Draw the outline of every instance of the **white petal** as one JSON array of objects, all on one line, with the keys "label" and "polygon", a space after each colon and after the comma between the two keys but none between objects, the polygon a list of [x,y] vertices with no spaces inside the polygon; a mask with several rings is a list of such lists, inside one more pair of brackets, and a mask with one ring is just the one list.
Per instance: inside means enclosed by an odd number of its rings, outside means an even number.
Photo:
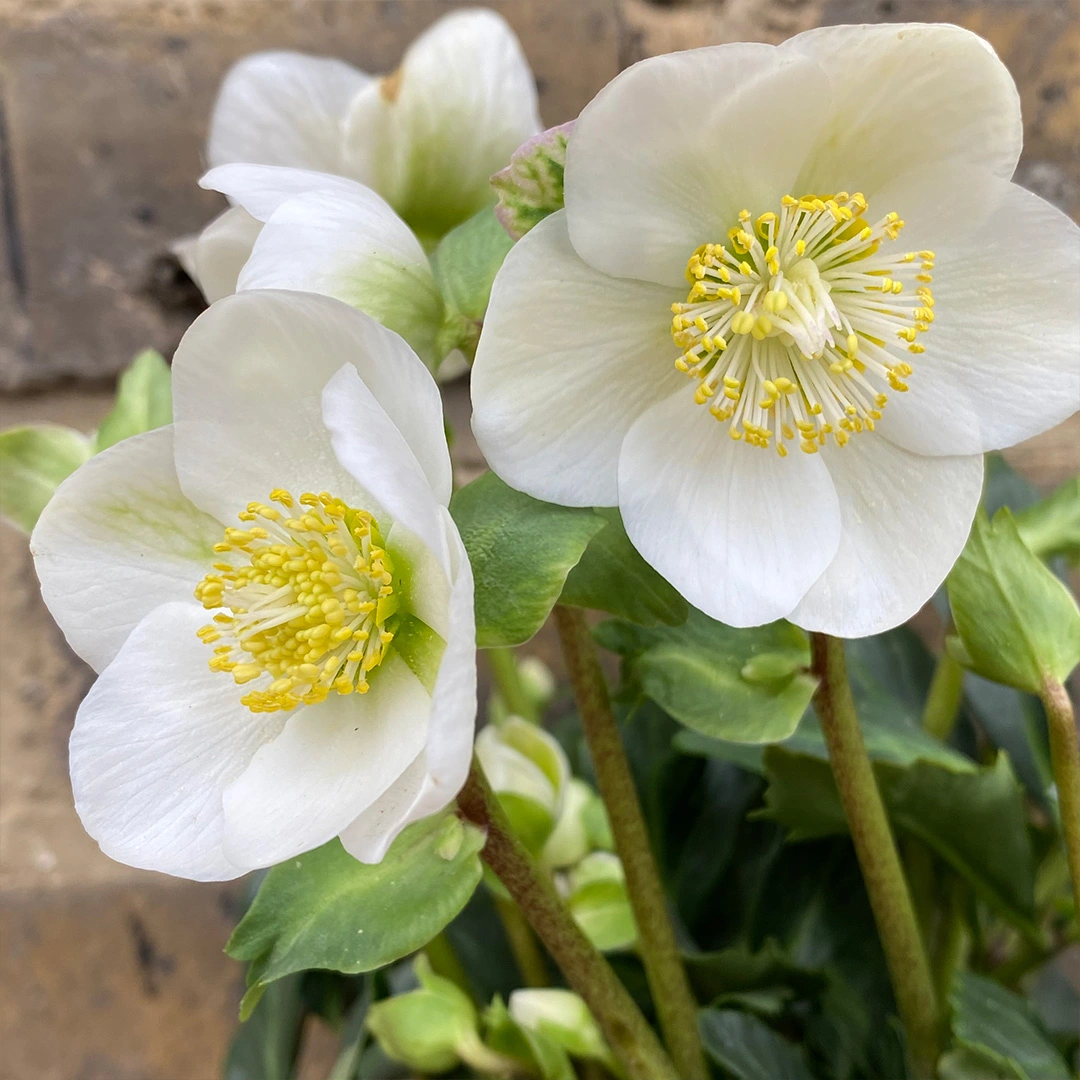
[{"label": "white petal", "polygon": [[236,291],[238,278],[262,228],[262,224],[239,206],[229,208],[207,225],[195,241],[191,254],[192,265],[189,273],[199,286],[209,304]]},{"label": "white petal", "polygon": [[619,504],[628,536],[643,557],[691,603],[712,617],[736,627],[760,625],[787,616],[834,557],[840,540],[840,511],[835,490],[820,456],[794,451],[787,457],[732,441],[725,426],[693,402],[693,389],[687,388],[647,412],[630,428],[619,460]]},{"label": "white petal", "polygon": [[173,461],[173,430],[166,426],[125,440],[92,458],[59,486],[37,523],[30,542],[44,600],[74,650],[99,672],[113,660],[131,631],[151,610],[168,601],[193,601],[193,590],[215,559],[211,546],[222,538],[222,524],[199,510],[181,493]]},{"label": "white petal", "polygon": [[880,633],[900,624],[915,614],[939,587],[964,547],[981,495],[983,472],[982,456],[925,458],[898,448],[876,433],[864,433],[842,448],[830,444],[821,451],[840,499],[841,541],[835,558],[788,618],[806,629],[848,638]]},{"label": "white petal", "polygon": [[741,208],[755,215],[778,208],[780,198],[789,191],[830,101],[828,80],[815,61],[763,44],[737,43],[644,59],[614,78],[581,113],[568,144],[565,187],[570,236],[577,253],[600,271],[684,288],[684,269],[693,250],[707,242],[725,242]]},{"label": "white petal", "polygon": [[341,834],[342,843],[352,855],[364,862],[378,862],[399,832],[409,824],[443,809],[457,795],[464,783],[471,763],[477,704],[473,578],[468,559],[449,513],[443,510],[455,577],[449,605],[449,627],[446,637],[447,644],[433,693],[433,707],[426,750],[378,804],[368,809]]},{"label": "white petal", "polygon": [[322,416],[322,392],[328,380],[345,362],[355,366],[370,391],[406,439],[440,501],[449,501],[451,474],[438,392],[429,372],[403,340],[366,315],[332,298],[295,292],[252,290],[224,298],[201,315],[187,332],[174,357],[173,378],[177,470],[185,493],[200,507],[230,522],[249,500],[266,500],[271,489],[281,486],[294,492],[327,490],[346,500],[365,498],[365,492],[337,461]]},{"label": "white petal", "polygon": [[259,748],[245,771],[224,792],[225,827],[224,849],[232,860],[248,866],[268,866],[319,846],[337,835],[387,791],[403,774],[424,747],[431,713],[431,697],[401,659],[392,651],[371,677],[371,688],[366,694],[332,695],[320,704],[300,708],[291,714],[277,739]]},{"label": "white petal", "polygon": [[397,72],[364,90],[355,100],[346,121],[346,171],[377,190],[423,238],[437,237],[495,199],[488,179],[508,162],[514,149],[541,128],[534,79],[516,37],[502,17],[488,10],[473,10],[448,15],[412,42]]},{"label": "white petal", "polygon": [[349,191],[312,191],[286,200],[269,217],[240,276],[237,289],[276,288],[315,292],[332,296],[364,311],[405,338],[425,361],[434,360],[435,339],[443,319],[443,302],[426,255],[412,231],[375,192],[356,183]]},{"label": "white petal", "polygon": [[[911,208],[912,240],[902,233],[901,242],[925,243],[936,234],[932,247],[937,257],[933,272],[934,322],[922,339],[927,352],[913,358],[908,393],[891,394],[878,431],[915,454],[964,455],[1012,446],[1063,421],[1080,407],[1080,228],[1050,204],[1017,186],[987,177],[968,180],[960,171],[955,175],[958,198],[922,202]],[[949,205],[967,195],[967,219]]]},{"label": "white petal", "polygon": [[820,27],[787,40],[781,50],[813,58],[825,71],[831,80],[833,103],[799,180],[796,196],[809,192],[861,191],[871,196],[893,176],[915,163],[926,164],[957,157],[1007,178],[1012,175],[1023,143],[1019,97],[1011,76],[985,40],[961,27],[944,24],[884,24]]},{"label": "white petal", "polygon": [[212,165],[240,162],[290,166],[336,172],[341,172],[341,121],[353,97],[373,81],[366,74],[339,60],[285,51],[254,53],[235,64],[222,83],[212,116],[206,156]]},{"label": "white petal", "polygon": [[622,438],[643,410],[686,384],[672,364],[679,351],[670,337],[670,303],[684,296],[685,288],[675,291],[651,284],[610,278],[592,269],[574,251],[567,236],[566,215],[560,211],[541,221],[512,248],[495,281],[472,372],[473,429],[488,463],[507,483],[536,497],[568,505],[614,505],[617,500],[617,460]]},{"label": "white petal", "polygon": [[129,865],[198,880],[225,880],[237,877],[257,864],[229,861],[222,849],[224,821],[222,792],[248,765],[260,745],[276,736],[284,722],[281,714],[256,715],[240,704],[240,692],[230,677],[207,667],[212,651],[196,637],[196,629],[206,623],[206,613],[196,604],[170,603],[155,609],[135,628],[112,664],[103,672],[80,707],[70,742],[70,765],[76,808],[84,826],[108,856]]},{"label": "white petal", "polygon": [[208,171],[199,180],[200,187],[222,193],[234,204],[241,207],[260,222],[266,222],[283,203],[297,196],[317,192],[336,192],[351,196],[364,187],[348,178],[328,173],[299,168],[268,165],[236,163],[217,167]]},{"label": "white petal", "polygon": [[427,477],[404,437],[388,416],[351,364],[345,364],[328,382],[323,393],[323,417],[335,453],[340,463],[389,515],[390,519],[419,537],[449,573],[449,558],[440,511],[445,509],[435,496]]}]

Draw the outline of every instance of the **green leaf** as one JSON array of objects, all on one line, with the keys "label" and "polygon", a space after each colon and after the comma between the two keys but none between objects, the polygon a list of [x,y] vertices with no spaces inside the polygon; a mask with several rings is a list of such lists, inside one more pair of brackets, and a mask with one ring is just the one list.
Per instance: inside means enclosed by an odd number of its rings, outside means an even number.
[{"label": "green leaf", "polygon": [[11,428],[0,432],[0,515],[26,533],[30,533],[58,485],[69,475],[88,460],[93,451],[91,440],[78,431],[58,425],[40,425]]},{"label": "green leaf", "polygon": [[[955,772],[974,772],[978,768],[972,760],[928,734],[913,715],[867,676],[852,666],[852,679],[864,741],[871,760],[905,766],[920,761],[932,763]],[[685,753],[731,762],[761,775],[766,775],[763,749],[706,737],[693,732],[683,732],[676,736],[675,745]],[[828,751],[817,719],[812,710],[806,713],[793,734],[775,744],[789,751],[828,762]]]},{"label": "green leaf", "polygon": [[1063,483],[1047,498],[1015,514],[1016,527],[1025,545],[1039,558],[1048,559],[1061,555],[1074,562],[1080,559],[1080,476],[1074,476]]},{"label": "green leaf", "polygon": [[1002,1070],[1010,1068],[1018,1080],[1069,1080],[1070,1074],[1067,1065],[1042,1030],[1028,1003],[1022,998],[989,979],[970,972],[959,971],[953,983],[950,998],[953,1014],[953,1033],[958,1046],[988,1059]]},{"label": "green leaf", "polygon": [[292,1080],[299,1050],[305,1010],[301,989],[302,975],[296,974],[281,980],[269,987],[248,1019],[238,1027],[231,1042],[222,1072],[222,1080]]},{"label": "green leaf", "polygon": [[336,839],[322,847],[270,869],[252,905],[235,930],[225,950],[235,959],[253,962],[241,1015],[246,1015],[266,985],[293,972],[315,967],[355,974],[379,968],[422,947],[462,910],[482,876],[478,853],[484,842],[483,833],[451,816],[427,818],[410,826],[395,840],[382,862],[372,865],[362,864],[347,854]]},{"label": "green leaf", "polygon": [[816,680],[803,670],[810,660],[804,632],[784,622],[747,630],[732,629],[692,608],[684,625],[677,627],[642,628],[617,619],[600,624],[594,633],[601,644],[625,658],[628,676],[639,683],[643,692],[677,720],[699,734],[742,743],[765,743],[784,739],[794,731],[816,689]]},{"label": "green leaf", "polygon": [[574,121],[570,122],[551,128],[531,138],[512,154],[510,164],[492,177],[491,182],[498,196],[498,203],[495,212],[507,232],[515,239],[519,239],[541,220],[564,206],[564,176],[567,144]]},{"label": "green leaf", "polygon": [[948,592],[954,620],[963,647],[959,659],[985,678],[1037,694],[1047,676],[1062,684],[1080,660],[1080,611],[1068,590],[1024,544],[1008,509],[1001,509],[991,522],[982,512],[976,518],[968,543],[948,579]]},{"label": "green leaf", "polygon": [[712,952],[686,955],[684,961],[692,986],[699,999],[710,1001],[725,995],[763,991],[789,987],[803,994],[812,994],[822,989],[825,981],[824,971],[795,963],[773,938],[768,938],[756,952],[743,943]]},{"label": "green leaf", "polygon": [[1012,1065],[998,1061],[993,1057],[974,1050],[964,1048],[951,1050],[942,1055],[938,1063],[938,1074],[941,1080],[1022,1080],[1021,1074]]},{"label": "green leaf", "polygon": [[114,407],[99,427],[96,438],[96,453],[132,436],[172,423],[171,371],[163,356],[155,350],[148,349],[138,354],[119,379]]},{"label": "green leaf", "polygon": [[485,315],[494,279],[513,243],[495,215],[493,208],[487,207],[445,234],[432,256],[433,270],[446,306],[446,313],[441,343],[437,351],[443,356],[453,348],[461,348],[471,357],[475,351],[481,323]]},{"label": "green leaf", "polygon": [[[890,818],[897,828],[921,839],[970,882],[981,896],[1027,934],[1034,935],[1034,856],[1027,828],[1022,795],[1006,756],[1002,753],[994,767],[959,772],[920,760],[905,766],[879,761],[874,768]],[[846,822],[828,764],[824,760],[774,745],[765,751],[765,770],[770,781],[763,816],[788,828],[790,840],[802,840],[847,832]]]},{"label": "green leaf", "polygon": [[739,1080],[813,1080],[802,1049],[783,1038],[755,1016],[731,1010],[707,1009],[699,1013],[699,1028],[706,1053],[720,1066]]},{"label": "green leaf", "polygon": [[580,561],[569,573],[560,599],[563,604],[604,611],[642,626],[681,625],[688,616],[689,606],[676,590],[643,560],[626,535],[618,508],[594,510],[608,524],[591,540]]},{"label": "green leaf", "polygon": [[606,525],[603,519],[588,509],[570,508],[542,502],[509,487],[493,473],[486,473],[454,494],[450,508],[471,561],[475,584],[477,645],[484,648],[522,644],[536,633],[557,601],[570,570],[578,563],[591,539]]}]

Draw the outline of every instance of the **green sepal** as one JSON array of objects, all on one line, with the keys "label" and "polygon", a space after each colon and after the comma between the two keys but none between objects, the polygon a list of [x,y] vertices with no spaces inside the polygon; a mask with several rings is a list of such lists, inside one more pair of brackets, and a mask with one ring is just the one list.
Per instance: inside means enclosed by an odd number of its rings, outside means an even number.
[{"label": "green sepal", "polygon": [[1080,560],[1080,475],[1067,479],[1049,496],[1015,514],[1016,527],[1023,542],[1038,558],[1045,559],[1062,556],[1074,563]]}]

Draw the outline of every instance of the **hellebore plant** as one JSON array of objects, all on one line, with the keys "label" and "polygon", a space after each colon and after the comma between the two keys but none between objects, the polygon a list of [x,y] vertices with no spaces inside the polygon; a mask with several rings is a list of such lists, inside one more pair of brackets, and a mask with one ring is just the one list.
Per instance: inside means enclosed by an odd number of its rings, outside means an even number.
[{"label": "hellebore plant", "polygon": [[[0,511],[28,530],[43,597],[72,646],[100,675],[78,712],[69,749],[76,810],[105,853],[130,865],[206,881],[270,867],[227,950],[250,964],[240,1030],[226,1072],[248,1077],[251,1061],[292,1076],[309,1011],[341,1029],[335,1077],[379,1076],[391,1059],[420,1074],[708,1080],[711,1062],[736,1079],[1065,1077],[1080,1034],[1064,1028],[1057,954],[1075,940],[1080,880],[1080,748],[1066,682],[1080,660],[1080,611],[1059,576],[1080,554],[1080,487],[1074,479],[1043,501],[986,454],[1048,429],[1080,406],[1080,229],[1011,179],[1023,136],[1015,85],[986,42],[957,26],[826,27],[773,45],[723,45],[644,60],[615,78],[574,121],[541,133],[531,72],[509,27],[493,12],[461,11],[437,21],[381,80],[329,58],[262,52],[235,65],[214,107],[203,183],[232,206],[180,251],[210,303],[167,364],[148,352],[122,377],[116,407],[93,438],[57,427],[0,432]],[[434,370],[474,353],[473,430],[492,470],[456,490]],[[904,623],[948,578],[947,646],[936,661]],[[540,661],[513,653],[551,619],[573,701]],[[495,684],[477,735],[477,647]],[[614,690],[597,641],[621,659]]]}]

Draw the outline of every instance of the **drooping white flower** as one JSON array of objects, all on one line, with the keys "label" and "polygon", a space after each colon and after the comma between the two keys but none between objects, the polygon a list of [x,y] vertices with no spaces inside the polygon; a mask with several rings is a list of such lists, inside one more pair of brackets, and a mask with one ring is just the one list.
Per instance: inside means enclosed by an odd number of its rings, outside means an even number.
[{"label": "drooping white flower", "polygon": [[495,199],[489,177],[508,162],[514,149],[540,129],[534,78],[519,43],[505,19],[491,11],[478,9],[455,12],[437,21],[409,46],[396,72],[382,78],[371,77],[337,60],[287,52],[257,53],[236,63],[224,80],[212,118],[206,156],[211,166],[235,163],[277,165],[342,175],[359,181],[383,197],[427,245]]},{"label": "drooping white flower", "polygon": [[363,311],[404,337],[430,368],[443,358],[437,342],[444,319],[444,304],[427,256],[412,230],[376,192],[346,177],[279,166],[236,164],[214,168],[200,180],[200,186],[226,194],[233,205],[203,231],[191,247],[189,271],[198,279],[210,303],[236,291],[267,288],[315,292],[337,298]]},{"label": "drooping white flower", "polygon": [[564,210],[540,222],[515,246],[496,281],[473,371],[474,429],[490,464],[507,482],[539,498],[571,505],[619,505],[629,536],[643,556],[699,608],[733,626],[755,625],[786,616],[805,628],[852,637],[878,632],[909,618],[934,591],[963,547],[981,492],[982,452],[1011,445],[1067,418],[1080,403],[1080,231],[1057,210],[1010,182],[1023,139],[1014,83],[986,42],[948,25],[823,27],[780,45],[730,44],[645,60],[620,75],[582,112],[568,144]]},{"label": "drooping white flower", "polygon": [[338,836],[356,858],[376,862],[405,824],[445,807],[463,784],[470,760],[476,703],[471,569],[447,507],[452,481],[438,390],[423,364],[401,339],[370,318],[331,298],[265,289],[220,300],[194,323],[177,350],[173,367],[174,425],[128,439],[98,455],[61,485],[36,527],[31,543],[44,598],[74,649],[101,675],[78,711],[69,751],[77,811],[106,854],[131,865],[201,880],[228,879],[301,853]]}]

